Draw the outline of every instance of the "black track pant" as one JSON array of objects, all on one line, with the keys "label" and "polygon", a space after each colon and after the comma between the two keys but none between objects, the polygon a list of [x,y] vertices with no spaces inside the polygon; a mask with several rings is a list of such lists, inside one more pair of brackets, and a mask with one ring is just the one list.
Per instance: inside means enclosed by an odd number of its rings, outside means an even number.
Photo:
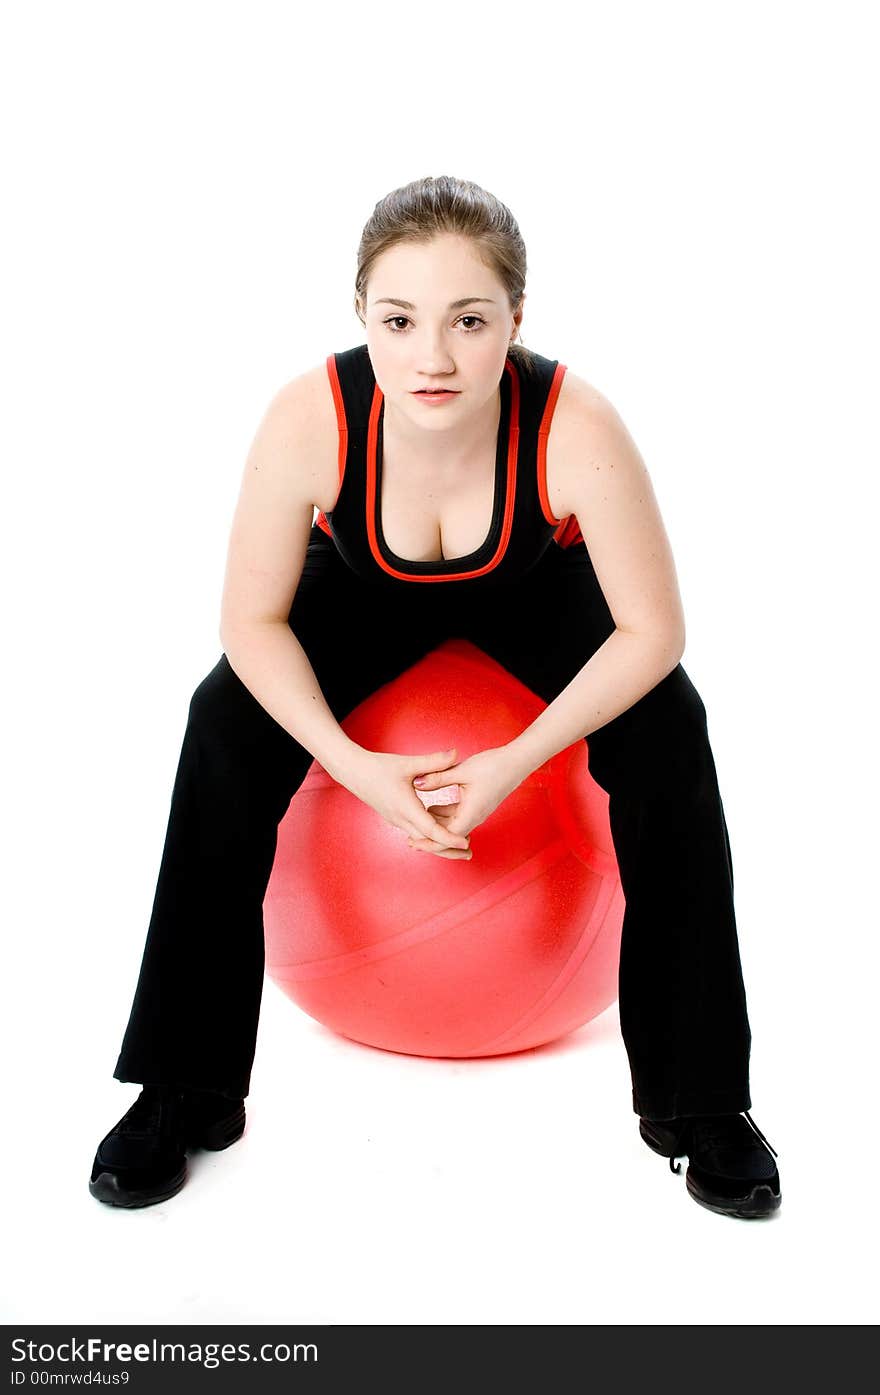
[{"label": "black track pant", "polygon": [[[750,1033],[735,921],[730,845],[702,699],[680,664],[634,705],[587,737],[590,774],[609,795],[610,824],[625,897],[619,976],[619,1019],[632,1075],[634,1111],[649,1118],[749,1110]],[[314,758],[271,717],[239,679],[224,654],[192,694],[172,798],[166,839],[136,991],[114,1076],[121,1081],[188,1084],[238,1097],[249,1093],[264,975],[263,899],[274,861],[278,826]],[[369,585],[352,572],[316,525],[289,619],[337,721],[449,637],[475,643],[546,702],[553,701],[615,628],[585,546],[562,550],[554,543],[523,581],[494,589],[467,583]]]}]

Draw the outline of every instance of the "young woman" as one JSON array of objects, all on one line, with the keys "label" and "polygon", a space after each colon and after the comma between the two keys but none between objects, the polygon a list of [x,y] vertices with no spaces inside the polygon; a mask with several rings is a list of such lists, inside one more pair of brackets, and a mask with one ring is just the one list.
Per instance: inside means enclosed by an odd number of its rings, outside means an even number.
[{"label": "young woman", "polygon": [[[685,628],[674,563],[646,468],[617,412],[603,395],[564,365],[515,343],[524,311],[525,244],[507,207],[477,185],[446,177],[415,181],[380,200],[360,239],[355,305],[367,342],[333,354],[283,387],[270,402],[249,452],[231,534],[222,604],[220,660],[192,694],[140,976],[114,1077],[144,1084],[139,1097],[98,1146],[89,1188],[100,1201],[134,1207],[165,1199],[184,1185],[187,1147],[225,1148],[243,1133],[264,974],[262,903],[275,856],[277,827],[313,760],[408,837],[412,850],[453,860],[480,856],[469,837],[531,771],[579,738],[587,738],[590,773],[609,794],[610,821],[626,902],[619,971],[619,1009],[642,1139],[677,1171],[688,1156],[687,1191],[712,1211],[744,1217],[765,1215],[781,1204],[775,1153],[748,1115],[750,1034],[735,922],[730,846],[702,700],[681,665]],[[339,725],[362,700],[453,635],[472,641],[547,702],[546,710],[510,744],[458,760],[456,749],[409,756],[363,749]],[[426,809],[413,784],[427,791],[458,783],[459,804]]]}]

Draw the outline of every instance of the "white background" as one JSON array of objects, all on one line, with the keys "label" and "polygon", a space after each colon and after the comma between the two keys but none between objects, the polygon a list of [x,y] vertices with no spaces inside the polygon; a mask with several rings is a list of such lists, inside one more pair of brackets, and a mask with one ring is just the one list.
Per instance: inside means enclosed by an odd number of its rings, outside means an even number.
[{"label": "white background", "polygon": [[[876,1212],[876,566],[877,383],[876,48],[869,40],[874,6],[849,3],[498,5],[311,5],[155,3],[12,4],[3,20],[3,590],[5,875],[3,879],[4,1322],[859,1323],[871,1321]],[[190,693],[219,657],[219,606],[228,533],[246,451],[268,400],[289,378],[365,337],[352,309],[356,243],[375,202],[400,183],[441,172],[477,180],[514,210],[529,250],[524,342],[589,379],[617,406],[647,461],[677,562],[689,636],[683,662],[704,700],[733,848],[740,941],[752,1027],[752,1115],[778,1151],[784,1206],[771,1222],[743,1223],[706,1212],[639,1138],[616,1007],[564,1042],[521,1056],[460,1063],[394,1056],[336,1038],[266,982],[245,1138],[225,1153],[191,1155],[189,1184],[167,1203],[127,1213],[95,1202],[86,1187],[96,1143],[139,1092],[111,1078],[140,962]]]}]

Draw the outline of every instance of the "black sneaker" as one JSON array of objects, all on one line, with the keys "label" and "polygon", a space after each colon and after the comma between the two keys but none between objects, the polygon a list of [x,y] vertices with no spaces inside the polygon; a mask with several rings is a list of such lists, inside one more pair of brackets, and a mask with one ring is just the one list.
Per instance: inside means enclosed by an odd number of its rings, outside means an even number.
[{"label": "black sneaker", "polygon": [[656,1152],[670,1158],[670,1170],[679,1173],[676,1157],[687,1156],[689,1161],[686,1177],[687,1190],[695,1201],[714,1212],[746,1219],[766,1216],[781,1206],[781,1189],[779,1173],[773,1159],[778,1155],[748,1113],[683,1117],[660,1121],[641,1118],[639,1128],[642,1139]]},{"label": "black sneaker", "polygon": [[234,1100],[212,1092],[167,1085],[144,1085],[138,1098],[98,1145],[89,1183],[90,1193],[102,1202],[121,1207],[139,1207],[165,1200],[181,1189],[187,1179],[186,1148],[199,1146],[213,1151],[225,1148],[242,1136],[245,1125],[244,1099]]}]

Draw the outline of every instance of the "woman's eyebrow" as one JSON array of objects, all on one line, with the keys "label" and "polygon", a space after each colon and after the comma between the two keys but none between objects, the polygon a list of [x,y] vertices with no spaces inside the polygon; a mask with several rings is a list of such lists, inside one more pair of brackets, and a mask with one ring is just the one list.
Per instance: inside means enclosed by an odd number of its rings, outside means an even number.
[{"label": "woman's eyebrow", "polygon": [[[461,308],[472,303],[485,303],[492,304],[497,303],[493,300],[488,298],[471,296],[456,300],[450,303],[448,309],[454,309]],[[383,303],[390,303],[403,308],[411,310],[415,310],[416,306],[412,303],[402,299],[387,297],[382,297],[373,302],[376,304]]]}]

